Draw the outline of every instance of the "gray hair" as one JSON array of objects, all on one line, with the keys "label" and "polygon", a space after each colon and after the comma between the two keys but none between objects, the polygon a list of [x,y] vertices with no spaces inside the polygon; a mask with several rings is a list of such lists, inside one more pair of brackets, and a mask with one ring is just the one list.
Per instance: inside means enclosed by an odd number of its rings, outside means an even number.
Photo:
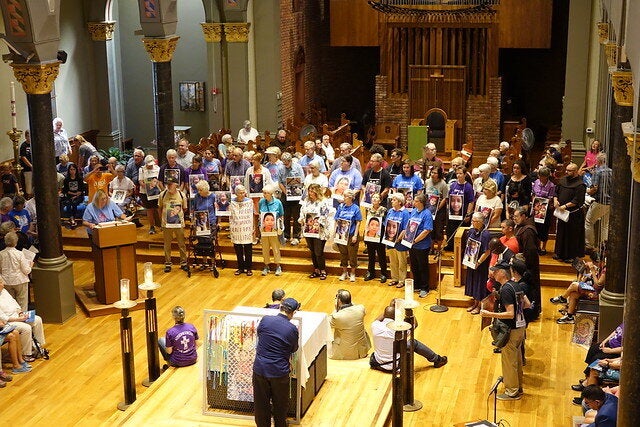
[{"label": "gray hair", "polygon": [[602,152],[599,152],[596,156],[596,161],[604,165],[607,163],[607,157],[606,153]]},{"label": "gray hair", "polygon": [[491,171],[491,167],[488,163],[484,163],[486,164],[483,164],[478,167],[478,171],[481,172],[489,172]]},{"label": "gray hair", "polygon": [[4,241],[7,247],[14,247],[17,245],[18,241],[18,236],[16,232],[15,231],[11,231],[6,234],[4,238]]},{"label": "gray hair", "polygon": [[145,156],[144,161],[145,164],[151,161],[153,161],[155,164],[155,159],[153,155],[150,154]]},{"label": "gray hair", "polygon": [[321,162],[318,160],[314,160],[310,162],[309,162],[308,166],[311,167],[313,167],[319,170],[321,166]]},{"label": "gray hair", "polygon": [[234,190],[235,194],[237,195],[242,191],[246,193],[246,187],[245,189],[244,185],[237,185]]},{"label": "gray hair", "polygon": [[475,220],[480,220],[484,221],[484,215],[480,212],[476,212],[472,215],[472,219]]},{"label": "gray hair", "polygon": [[273,195],[274,194],[276,190],[276,186],[272,184],[268,184],[263,186],[263,193],[268,193]]},{"label": "gray hair", "polygon": [[353,199],[355,196],[356,191],[351,189],[348,189],[344,191],[343,196],[345,197],[349,197]]},{"label": "gray hair", "polygon": [[402,193],[398,192],[392,194],[388,197],[392,200],[396,200],[402,204],[403,206],[405,202],[405,197]]},{"label": "gray hair", "polygon": [[118,164],[115,168],[116,173],[118,171],[125,171],[125,166],[121,164]]},{"label": "gray hair", "polygon": [[485,162],[491,166],[496,166],[496,168],[499,164],[499,160],[496,157],[490,156],[486,159],[488,160]]},{"label": "gray hair", "polygon": [[370,160],[373,161],[382,161],[383,159],[382,155],[379,154],[379,153],[375,153],[371,155]]},{"label": "gray hair", "polygon": [[209,183],[205,180],[199,180],[195,185],[195,186],[198,191],[202,191],[206,190],[208,191],[210,190]]},{"label": "gray hair", "polygon": [[0,199],[0,210],[11,209],[13,206],[13,202],[12,198],[8,197],[2,197],[4,198]]},{"label": "gray hair", "polygon": [[174,149],[169,149],[170,150],[167,150],[166,155],[167,159],[169,156],[176,156],[178,155],[176,150]]},{"label": "gray hair", "polygon": [[145,154],[143,150],[139,149],[134,149],[133,153],[134,155],[137,154],[141,155],[143,158]]},{"label": "gray hair", "polygon": [[233,142],[233,138],[230,134],[226,134],[221,137],[221,142],[226,144],[229,143],[229,144]]},{"label": "gray hair", "polygon": [[243,123],[243,127],[245,127],[249,125],[251,125],[251,124],[250,120],[245,120]]},{"label": "gray hair", "polygon": [[304,148],[307,149],[314,148],[315,150],[315,142],[313,141],[306,141],[304,144]]},{"label": "gray hair", "polygon": [[281,160],[284,161],[290,161],[292,160],[292,156],[291,153],[287,152],[284,152],[281,157]]},{"label": "gray hair", "polygon": [[15,230],[16,226],[15,225],[12,221],[5,221],[0,224],[0,235],[5,235],[10,232]]},{"label": "gray hair", "polygon": [[540,176],[549,177],[550,175],[550,170],[548,167],[544,166],[540,168],[539,167],[538,174]]}]

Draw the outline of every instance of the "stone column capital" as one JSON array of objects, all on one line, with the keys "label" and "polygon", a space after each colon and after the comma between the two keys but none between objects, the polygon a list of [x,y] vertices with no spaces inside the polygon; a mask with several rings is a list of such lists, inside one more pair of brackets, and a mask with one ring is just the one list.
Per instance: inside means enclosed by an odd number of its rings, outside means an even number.
[{"label": "stone column capital", "polygon": [[152,62],[170,62],[175,51],[180,36],[175,36],[163,37],[144,37],[142,41],[146,50],[150,57]]},{"label": "stone column capital", "polygon": [[50,93],[52,90],[54,81],[58,77],[60,62],[56,61],[57,62],[28,64],[16,63],[11,63],[15,77],[21,84],[25,92],[30,95],[40,95]]},{"label": "stone column capital", "polygon": [[632,135],[625,135],[625,138],[627,146],[627,152],[631,159],[630,166],[633,180],[640,184],[640,137],[634,134]]},{"label": "stone column capital", "polygon": [[248,42],[248,38],[250,23],[223,23],[224,28],[225,38],[227,42],[240,42],[244,43]]},{"label": "stone column capital", "polygon": [[223,30],[223,24],[219,23],[211,23],[203,22],[201,24],[205,41],[209,43],[214,42],[221,42]]},{"label": "stone column capital", "polygon": [[609,67],[617,67],[618,63],[619,46],[617,43],[608,41],[604,45],[607,62]]},{"label": "stone column capital", "polygon": [[106,21],[104,22],[87,22],[87,28],[93,41],[107,41],[113,39],[113,34],[116,22],[114,21]]},{"label": "stone column capital", "polygon": [[620,70],[615,70],[610,72],[615,101],[619,106],[633,107],[634,103],[634,97],[632,75],[632,71]]},{"label": "stone column capital", "polygon": [[598,22],[597,25],[599,40],[600,44],[605,44],[609,39],[609,23],[607,22]]}]

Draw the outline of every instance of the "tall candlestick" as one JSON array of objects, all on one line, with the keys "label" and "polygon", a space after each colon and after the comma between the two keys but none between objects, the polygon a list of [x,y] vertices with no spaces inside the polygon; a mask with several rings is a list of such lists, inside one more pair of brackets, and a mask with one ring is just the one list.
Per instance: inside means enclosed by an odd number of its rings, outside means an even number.
[{"label": "tall candlestick", "polygon": [[414,279],[405,279],[405,300],[409,301],[409,302],[413,301],[414,285]]},{"label": "tall candlestick", "polygon": [[394,315],[394,319],[397,324],[404,322],[405,313],[404,312],[404,300],[402,299],[397,298],[395,300]]},{"label": "tall candlestick", "polygon": [[15,83],[10,81],[11,108],[12,126],[13,129],[17,129],[16,105],[15,88]]},{"label": "tall candlestick", "polygon": [[121,279],[120,282],[120,287],[121,301],[128,301],[129,299],[129,279]]},{"label": "tall candlestick", "polygon": [[144,278],[145,284],[152,284],[153,282],[153,278],[152,263],[148,262],[144,264]]}]

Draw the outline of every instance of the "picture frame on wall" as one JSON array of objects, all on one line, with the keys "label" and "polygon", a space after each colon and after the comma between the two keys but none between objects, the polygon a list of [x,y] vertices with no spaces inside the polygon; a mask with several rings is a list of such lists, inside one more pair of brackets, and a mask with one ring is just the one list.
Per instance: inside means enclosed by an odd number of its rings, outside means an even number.
[{"label": "picture frame on wall", "polygon": [[205,98],[204,94],[205,86],[205,82],[201,81],[184,81],[179,83],[180,107],[180,111],[205,112]]}]

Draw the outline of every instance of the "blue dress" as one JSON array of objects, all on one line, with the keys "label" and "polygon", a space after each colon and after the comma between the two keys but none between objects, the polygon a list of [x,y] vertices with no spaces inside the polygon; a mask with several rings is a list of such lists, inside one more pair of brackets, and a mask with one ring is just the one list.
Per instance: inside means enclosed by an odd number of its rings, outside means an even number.
[{"label": "blue dress", "polygon": [[[488,257],[475,270],[467,267],[467,273],[465,285],[465,295],[473,297],[475,300],[480,301],[487,296],[489,292],[486,287],[486,283],[488,278],[489,264],[490,257]],[[470,228],[467,238],[476,240],[480,242],[479,257],[487,250],[490,239],[490,233],[486,230],[479,231],[474,228]]]}]

